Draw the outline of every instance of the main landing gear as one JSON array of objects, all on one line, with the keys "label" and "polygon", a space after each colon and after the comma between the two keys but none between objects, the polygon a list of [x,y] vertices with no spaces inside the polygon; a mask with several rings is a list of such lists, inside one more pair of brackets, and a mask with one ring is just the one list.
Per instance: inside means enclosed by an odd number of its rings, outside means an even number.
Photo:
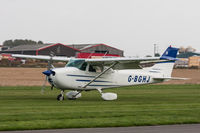
[{"label": "main landing gear", "polygon": [[101,89],[97,89],[101,95],[102,99],[107,101],[116,100],[117,98],[117,94],[115,93],[103,93]]},{"label": "main landing gear", "polygon": [[71,92],[66,93],[67,98],[70,100],[76,100],[76,99],[81,97],[81,92],[83,91],[69,91]]},{"label": "main landing gear", "polygon": [[[83,91],[71,91],[66,93],[66,97],[70,100],[76,100],[76,99],[81,97],[81,92]],[[62,90],[60,94],[57,96],[57,100],[59,101],[63,101],[64,99],[64,90]]]},{"label": "main landing gear", "polygon": [[[112,100],[116,100],[117,98],[117,94],[115,93],[103,93],[101,89],[97,89],[101,95],[101,98],[104,100],[108,101]],[[81,92],[83,91],[71,91],[66,93],[66,97],[70,100],[76,100],[76,99],[81,97]],[[59,101],[63,101],[64,99],[64,90],[62,90],[60,94],[57,96],[57,100]]]}]

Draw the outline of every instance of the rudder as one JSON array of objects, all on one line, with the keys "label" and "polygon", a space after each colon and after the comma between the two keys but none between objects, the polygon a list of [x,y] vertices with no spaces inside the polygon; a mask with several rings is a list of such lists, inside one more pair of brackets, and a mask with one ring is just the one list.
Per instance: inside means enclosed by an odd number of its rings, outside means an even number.
[{"label": "rudder", "polygon": [[171,46],[167,48],[165,52],[164,52],[160,58],[160,60],[166,60],[165,62],[161,62],[157,63],[153,66],[151,68],[152,70],[161,72],[162,73],[164,77],[171,77],[171,75],[175,61],[177,60],[176,57],[179,49],[174,47],[171,47]]}]

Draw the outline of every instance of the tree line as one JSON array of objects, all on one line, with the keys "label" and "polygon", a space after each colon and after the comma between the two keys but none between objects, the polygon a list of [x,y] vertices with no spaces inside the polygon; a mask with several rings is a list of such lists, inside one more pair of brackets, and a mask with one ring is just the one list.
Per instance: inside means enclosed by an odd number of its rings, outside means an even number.
[{"label": "tree line", "polygon": [[15,47],[21,45],[26,45],[39,44],[43,44],[43,42],[41,41],[37,41],[25,39],[24,40],[22,39],[16,39],[14,40],[7,40],[3,42],[3,46],[10,47],[10,48]]}]

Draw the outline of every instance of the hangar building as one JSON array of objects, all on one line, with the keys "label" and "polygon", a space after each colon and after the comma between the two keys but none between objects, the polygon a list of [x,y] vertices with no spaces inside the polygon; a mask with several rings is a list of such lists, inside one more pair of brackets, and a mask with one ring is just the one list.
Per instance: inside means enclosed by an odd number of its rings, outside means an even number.
[{"label": "hangar building", "polygon": [[66,45],[59,43],[55,43],[57,44],[43,44],[25,45],[20,45],[0,52],[3,53],[17,54],[36,55],[49,55],[50,52],[52,52],[57,56],[61,56],[74,57],[87,58],[91,56],[104,56],[102,55],[109,56],[123,56],[123,51],[113,47],[109,46],[105,44],[80,44]]}]

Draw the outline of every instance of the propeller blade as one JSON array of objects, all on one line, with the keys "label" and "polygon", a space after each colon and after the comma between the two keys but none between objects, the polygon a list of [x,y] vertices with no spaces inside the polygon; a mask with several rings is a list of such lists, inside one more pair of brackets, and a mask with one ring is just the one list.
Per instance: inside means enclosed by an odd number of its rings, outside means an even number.
[{"label": "propeller blade", "polygon": [[[46,77],[46,78],[41,89],[41,93],[44,94],[44,90],[46,86],[46,82],[48,81],[48,77],[52,74],[56,75],[55,74],[55,72],[50,69],[54,68],[53,64],[52,66],[54,53],[51,51],[50,54],[50,60],[48,62],[47,70],[42,73],[47,76]],[[53,90],[54,85],[52,83],[51,87],[51,90]]]},{"label": "propeller blade", "polygon": [[41,89],[41,94],[44,94],[44,90],[46,86],[47,78],[49,77],[46,76],[45,80]]},{"label": "propeller blade", "polygon": [[54,87],[54,86],[52,83],[51,88],[52,91]]},{"label": "propeller blade", "polygon": [[52,66],[54,53],[51,51],[50,54],[50,60],[48,61],[48,65],[47,70],[51,70],[49,69],[54,68],[53,64]]}]

